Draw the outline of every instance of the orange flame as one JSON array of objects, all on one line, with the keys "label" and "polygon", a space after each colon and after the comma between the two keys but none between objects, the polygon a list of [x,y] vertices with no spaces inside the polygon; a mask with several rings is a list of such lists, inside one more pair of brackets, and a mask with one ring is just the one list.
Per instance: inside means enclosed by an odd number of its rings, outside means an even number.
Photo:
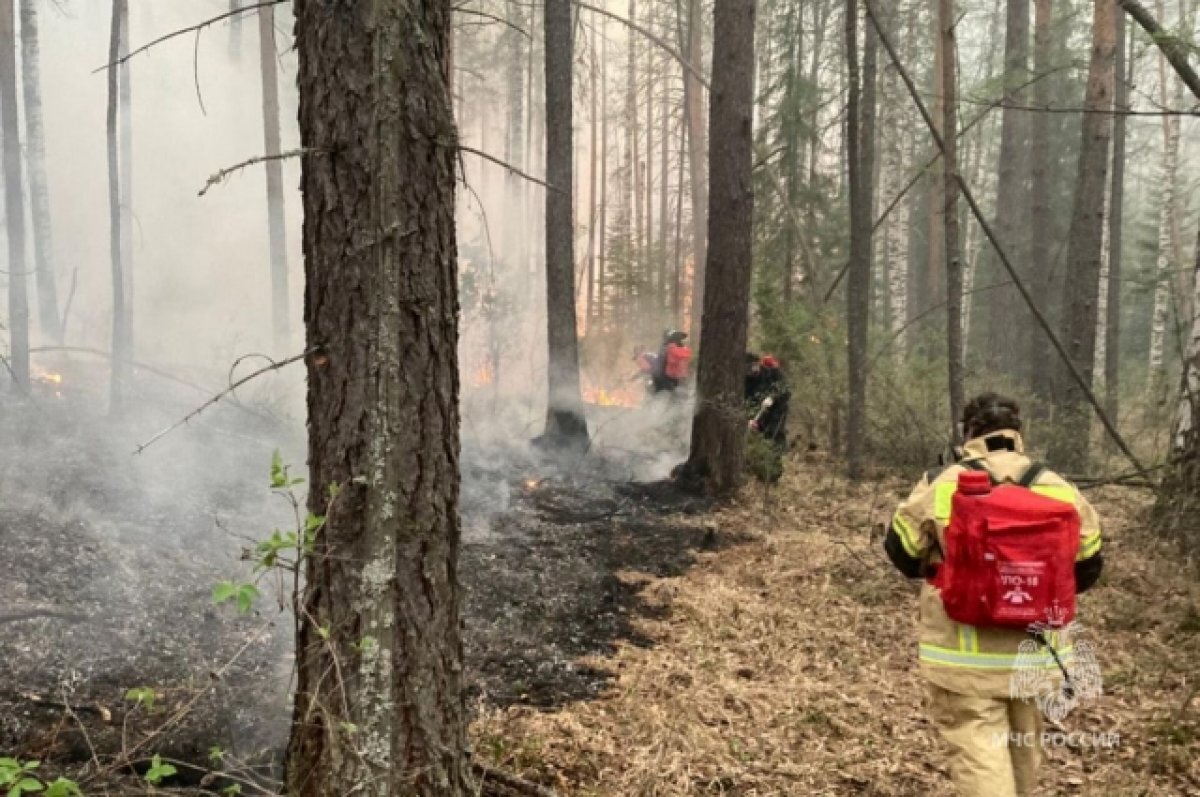
[{"label": "orange flame", "polygon": [[585,402],[599,406],[633,408],[640,405],[640,396],[637,389],[632,386],[627,386],[611,388],[601,387],[593,383],[585,377],[583,381],[582,396]]}]

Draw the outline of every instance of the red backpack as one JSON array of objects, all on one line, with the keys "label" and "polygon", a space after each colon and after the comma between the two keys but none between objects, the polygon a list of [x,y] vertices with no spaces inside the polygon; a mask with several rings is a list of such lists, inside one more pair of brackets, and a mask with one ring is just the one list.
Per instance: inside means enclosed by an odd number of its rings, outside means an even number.
[{"label": "red backpack", "polygon": [[1054,628],[1068,624],[1075,616],[1075,589],[1074,564],[1080,541],[1080,517],[1074,505],[1040,495],[1029,489],[1045,468],[1035,462],[1016,484],[997,484],[979,462],[968,462],[959,477],[957,491],[953,496],[950,522],[945,531],[944,561],[930,582],[939,589],[946,614],[954,621],[975,626],[1027,629],[1038,622]]},{"label": "red backpack", "polygon": [[692,355],[691,349],[680,344],[666,346],[665,375],[670,378],[680,380],[688,378],[689,366]]}]

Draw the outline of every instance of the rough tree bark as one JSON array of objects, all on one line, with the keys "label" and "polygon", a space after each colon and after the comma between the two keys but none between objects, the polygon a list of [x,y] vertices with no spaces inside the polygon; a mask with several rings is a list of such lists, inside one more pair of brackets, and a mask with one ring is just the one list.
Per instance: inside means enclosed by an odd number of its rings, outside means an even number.
[{"label": "rough tree bark", "polygon": [[953,0],[939,0],[938,8],[943,92],[942,99],[942,134],[945,145],[942,158],[944,179],[944,251],[946,260],[948,365],[950,418],[952,424],[958,421],[965,403],[963,377],[963,330],[962,317],[963,295],[963,278],[958,209],[959,185],[957,179],[958,166],[957,149],[957,85],[954,4]]},{"label": "rough tree bark", "polygon": [[38,317],[40,332],[55,344],[62,345],[63,332],[58,303],[49,194],[45,168],[45,141],[40,78],[40,50],[37,7],[35,0],[20,0],[20,35],[26,138],[26,156],[35,250],[36,287],[38,298]]},{"label": "rough tree bark", "polygon": [[456,138],[447,81],[451,4],[444,0],[415,5],[393,0],[364,4],[343,0],[296,0],[301,145],[332,154],[302,162],[307,346],[310,490],[308,510],[327,519],[305,561],[305,585],[297,638],[297,690],[287,772],[287,793],[299,797],[450,796],[472,793],[466,756],[457,566],[460,531],[458,516],[459,450],[456,259],[454,221]]},{"label": "rough tree bark", "polygon": [[701,340],[701,323],[704,301],[707,259],[709,200],[709,182],[707,166],[708,143],[701,83],[694,72],[700,72],[703,44],[702,0],[688,0],[685,59],[692,68],[684,71],[684,92],[686,135],[688,147],[689,181],[691,197],[693,277],[690,294],[690,336],[693,341]]},{"label": "rough tree bark", "polygon": [[[1156,279],[1151,318],[1148,363],[1150,377],[1148,384],[1152,398],[1162,386],[1168,317],[1172,299],[1173,271],[1182,268],[1182,259],[1176,247],[1176,237],[1171,233],[1178,226],[1176,198],[1181,127],[1180,118],[1165,114],[1162,118],[1163,152],[1158,189],[1159,205],[1157,251],[1155,266]],[[1176,84],[1175,74],[1169,70],[1166,57],[1161,52],[1157,61],[1160,87],[1159,99],[1163,107],[1168,107],[1174,93],[1170,88]]]},{"label": "rough tree bark", "polygon": [[608,47],[606,20],[599,20],[601,42],[600,51],[601,66],[600,93],[600,156],[599,160],[600,178],[600,209],[599,214],[597,280],[595,315],[598,329],[605,329],[607,289],[608,177],[608,83],[607,77]]},{"label": "rough tree bark", "polygon": [[[1030,0],[1008,0],[1005,37],[1003,110],[1001,124],[1001,140],[997,165],[996,231],[1007,252],[1028,272],[1029,250],[1029,113],[1010,106],[1024,105],[1022,87],[1029,81]],[[1022,330],[1031,328],[1030,324],[1014,323],[1017,319],[1026,317],[1015,287],[1008,285],[989,292],[986,303],[988,309],[987,336],[990,359],[1003,372],[1014,372],[1019,368],[1023,352],[1020,346]],[[1002,267],[990,253],[988,275],[1002,276]]]},{"label": "rough tree bark", "polygon": [[546,180],[553,189],[545,192],[545,238],[548,351],[548,400],[544,442],[557,446],[586,446],[588,433],[581,397],[574,276],[573,159],[573,108],[572,87],[573,46],[571,0],[547,0],[544,7],[546,114]]},{"label": "rough tree bark", "polygon": [[[1039,312],[1047,314],[1052,285],[1053,215],[1051,206],[1053,173],[1052,143],[1051,139],[1052,121],[1048,113],[1034,113],[1030,123],[1031,193],[1030,288]],[[1044,366],[1045,343],[1041,335],[1035,329],[1025,336],[1026,378],[1032,392],[1044,402],[1049,402],[1054,394],[1053,370]],[[1035,12],[1034,35],[1034,70],[1037,75],[1046,75],[1052,67],[1054,37],[1053,0],[1034,0]],[[1034,104],[1039,107],[1049,107],[1052,97],[1050,80],[1043,79],[1034,84]]]},{"label": "rough tree bark", "polygon": [[[123,230],[122,196],[118,110],[120,94],[120,68],[107,69],[108,89],[106,122],[107,126],[107,151],[110,227],[110,251],[112,282],[112,346],[110,389],[110,412],[118,413],[123,410],[125,394],[130,369],[127,364],[131,360],[128,304],[129,292],[124,249],[126,239]],[[121,58],[123,18],[128,14],[127,0],[113,0],[109,56],[110,64]]]},{"label": "rough tree bark", "polygon": [[1119,113],[1129,108],[1128,91],[1132,76],[1132,36],[1126,44],[1126,22],[1123,14],[1117,14],[1115,22],[1116,49],[1114,66],[1115,74],[1114,104],[1118,114],[1114,117],[1112,170],[1108,224],[1109,237],[1108,283],[1103,288],[1107,293],[1105,335],[1104,381],[1105,389],[1105,412],[1115,422],[1119,417],[1120,401],[1121,307],[1124,188],[1127,117]]},{"label": "rough tree bark", "polygon": [[[120,174],[119,178],[121,209],[120,217],[122,270],[124,277],[125,298],[124,303],[126,316],[122,325],[124,337],[121,346],[128,360],[132,361],[134,350],[134,332],[133,321],[135,286],[133,231],[133,150],[131,80],[131,63],[125,59],[118,68],[119,152]],[[127,0],[122,14],[119,33],[119,57],[124,60],[130,51],[130,17]],[[126,376],[131,375],[131,370],[126,370]]]},{"label": "rough tree bark", "polygon": [[[1084,114],[1073,211],[1068,242],[1068,269],[1063,292],[1062,338],[1068,354],[1089,386],[1093,379],[1104,199],[1112,125],[1111,109],[1114,87],[1115,20],[1117,9],[1115,0],[1096,0],[1094,5],[1092,48],[1084,107],[1089,112]],[[1050,459],[1067,472],[1082,472],[1087,465],[1090,445],[1090,415],[1082,388],[1063,374],[1059,392],[1062,419],[1050,449]]]},{"label": "rough tree bark", "polygon": [[[288,348],[290,334],[288,268],[286,245],[285,212],[281,161],[276,157],[265,162],[271,284],[272,288],[272,326],[275,348],[281,354]],[[281,144],[277,57],[274,33],[274,7],[264,6],[258,9],[259,40],[265,156],[279,156],[282,150]]]},{"label": "rough tree bark", "polygon": [[9,364],[19,389],[27,390],[29,383],[29,313],[27,291],[27,267],[24,235],[25,225],[24,198],[22,188],[22,165],[18,118],[18,105],[16,81],[16,48],[14,7],[12,0],[0,0],[0,116],[2,120],[5,197],[5,214],[8,245],[8,305]]},{"label": "rough tree bark", "polygon": [[845,129],[849,194],[850,238],[847,283],[847,358],[848,390],[846,452],[849,477],[856,480],[862,477],[865,458],[866,425],[867,349],[870,309],[871,256],[871,213],[870,190],[873,158],[872,133],[868,120],[874,115],[866,96],[866,81],[874,76],[867,74],[865,59],[861,71],[858,50],[858,17],[856,0],[846,0],[844,13],[846,58],[848,70],[848,99]]},{"label": "rough tree bark", "polygon": [[592,324],[595,295],[595,272],[597,225],[597,197],[598,139],[598,94],[599,90],[598,77],[600,64],[595,61],[598,53],[597,21],[593,20],[590,33],[590,43],[592,58],[589,70],[590,98],[589,128],[590,140],[588,151],[590,166],[588,172],[588,232],[585,300],[583,317],[586,337],[593,334]]},{"label": "rough tree bark", "polygon": [[713,62],[721,67],[714,70],[710,97],[709,162],[712,210],[708,218],[708,248],[701,329],[696,412],[692,428],[691,453],[682,473],[688,480],[703,481],[708,492],[717,495],[730,495],[741,482],[745,452],[746,420],[743,413],[744,367],[751,276],[753,200],[752,171],[753,128],[755,0],[715,0]]}]

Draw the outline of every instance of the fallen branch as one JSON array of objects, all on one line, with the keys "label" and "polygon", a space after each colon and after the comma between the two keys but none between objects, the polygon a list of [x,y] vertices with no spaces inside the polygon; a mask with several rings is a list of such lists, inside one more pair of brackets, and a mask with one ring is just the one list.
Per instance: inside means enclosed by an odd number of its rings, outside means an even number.
[{"label": "fallen branch", "polygon": [[239,387],[266,373],[280,369],[292,363],[302,360],[319,351],[319,347],[315,347],[278,362],[272,361],[270,365],[264,367],[231,384],[224,390],[214,395],[207,401],[167,428],[161,431],[145,442],[137,445],[134,455],[141,453],[147,448],[170,433],[184,425],[227,396],[234,393]]},{"label": "fallen branch", "polygon": [[327,150],[312,148],[299,148],[280,153],[256,156],[220,170],[208,178],[204,187],[197,194],[202,197],[213,187],[220,184],[231,175],[241,170],[257,164],[289,159],[315,153],[327,152]]},{"label": "fallen branch", "polygon": [[[482,786],[482,794],[500,797],[516,797],[527,795],[534,797],[557,797],[557,793],[548,788],[479,762],[474,762],[473,766],[476,777]],[[489,784],[501,787],[489,789]]]},{"label": "fallen branch", "polygon": [[43,618],[48,618],[68,620],[76,622],[87,621],[88,617],[84,615],[76,614],[56,609],[29,608],[25,610],[4,612],[0,612],[0,624]]},{"label": "fallen branch", "polygon": [[216,23],[232,17],[248,13],[263,8],[283,4],[289,0],[270,0],[254,5],[242,7],[211,18],[203,22],[173,32],[160,37],[118,59],[93,70],[92,75],[122,65],[133,57],[142,53],[161,43],[180,36],[199,31]]},{"label": "fallen branch", "polygon": [[476,149],[470,147],[459,145],[459,151],[465,153],[472,154],[507,169],[510,173],[514,174],[530,182],[534,183],[557,193],[563,194],[565,191],[529,174],[510,164],[496,157]]}]

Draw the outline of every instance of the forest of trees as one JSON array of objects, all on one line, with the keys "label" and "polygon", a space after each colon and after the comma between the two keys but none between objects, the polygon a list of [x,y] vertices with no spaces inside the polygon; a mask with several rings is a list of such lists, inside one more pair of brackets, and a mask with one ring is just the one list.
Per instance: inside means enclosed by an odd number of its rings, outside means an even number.
[{"label": "forest of trees", "polygon": [[[723,497],[736,492],[744,477],[743,375],[747,348],[775,352],[793,382],[793,444],[828,449],[856,480],[877,469],[925,467],[962,434],[954,427],[969,390],[1001,389],[1023,400],[1038,447],[1066,474],[1163,480],[1160,516],[1194,544],[1200,476],[1200,233],[1196,0],[994,0],[629,0],[627,5],[590,0],[332,3],[295,0],[301,151],[282,151],[276,3],[233,3],[225,21],[258,22],[263,136],[269,247],[262,258],[272,290],[260,303],[278,355],[299,347],[307,364],[309,511],[322,522],[305,561],[288,784],[292,795],[471,794],[465,747],[457,571],[460,395],[465,376],[481,366],[496,381],[535,344],[545,353],[544,379],[523,387],[546,401],[541,446],[586,452],[585,374],[619,370],[635,344],[656,346],[665,328],[688,330],[699,352],[690,449],[679,483]],[[30,387],[30,348],[63,344],[70,305],[54,243],[41,109],[36,1],[0,1],[0,115],[3,119],[6,236],[4,358],[14,402]],[[110,413],[127,412],[136,312],[134,154],[129,3],[113,0],[106,74],[110,297]],[[304,345],[288,315],[289,274],[281,160],[302,160]],[[460,328],[484,320],[488,346],[460,346]],[[356,670],[339,675],[337,700],[328,675],[352,659]]]}]

